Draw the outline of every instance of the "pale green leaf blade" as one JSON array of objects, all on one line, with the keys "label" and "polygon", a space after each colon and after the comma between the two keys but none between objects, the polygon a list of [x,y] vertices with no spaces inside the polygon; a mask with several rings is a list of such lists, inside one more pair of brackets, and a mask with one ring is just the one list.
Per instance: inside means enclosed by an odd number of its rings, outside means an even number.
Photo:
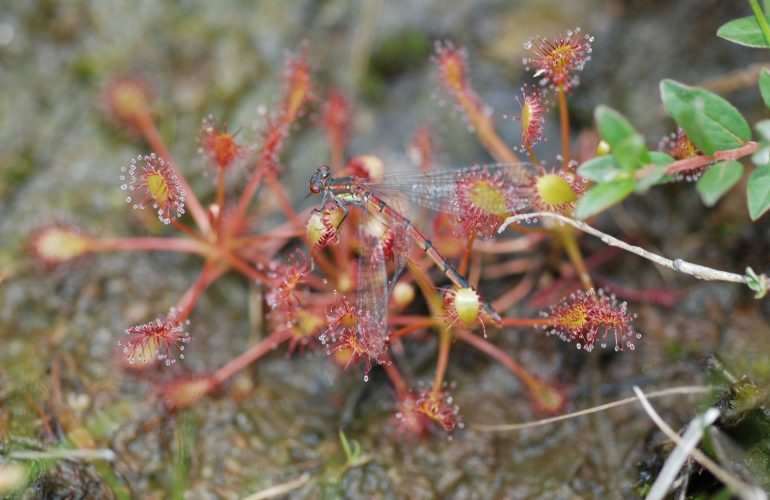
[{"label": "pale green leaf blade", "polygon": [[752,173],[749,179],[747,187],[747,201],[750,216],[752,220],[756,220],[764,214],[770,207],[770,165],[764,165],[756,168]]},{"label": "pale green leaf blade", "polygon": [[724,39],[744,46],[758,48],[770,48],[770,46],[764,36],[754,16],[750,16],[732,20],[726,23],[719,28],[716,35]]},{"label": "pale green leaf blade", "polygon": [[583,219],[595,214],[617,203],[629,195],[633,190],[636,183],[634,179],[621,179],[597,185],[592,188],[580,199],[575,213],[576,217]]},{"label": "pale green leaf blade", "polygon": [[739,181],[742,176],[744,168],[741,163],[733,160],[721,162],[709,168],[696,183],[696,190],[706,206],[712,206]]},{"label": "pale green leaf blade", "polygon": [[717,151],[737,148],[751,139],[751,130],[749,124],[737,109],[722,97],[703,89],[688,86],[672,80],[663,80],[660,85],[660,92],[664,106],[669,114],[684,130],[692,142],[706,155],[712,155]]}]

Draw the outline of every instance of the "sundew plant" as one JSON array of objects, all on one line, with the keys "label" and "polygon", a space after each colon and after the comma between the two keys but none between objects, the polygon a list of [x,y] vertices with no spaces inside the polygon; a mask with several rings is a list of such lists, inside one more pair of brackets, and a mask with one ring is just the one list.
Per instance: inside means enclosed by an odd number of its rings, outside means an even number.
[{"label": "sundew plant", "polygon": [[[253,371],[267,359],[290,365],[322,360],[317,380],[346,385],[346,393],[378,395],[366,411],[332,400],[323,403],[339,413],[339,426],[329,432],[341,451],[335,459],[308,458],[300,478],[284,477],[274,494],[325,492],[342,495],[346,478],[376,465],[385,453],[347,438],[374,419],[393,431],[384,438],[461,447],[483,433],[518,433],[522,427],[561,426],[574,410],[605,401],[597,386],[586,388],[559,376],[563,364],[620,366],[650,350],[665,350],[665,325],[644,318],[646,312],[674,307],[678,293],[623,269],[610,280],[600,268],[615,258],[634,259],[633,270],[656,266],[680,275],[676,283],[702,280],[740,284],[739,296],[766,302],[768,258],[759,255],[746,269],[731,269],[732,258],[717,266],[666,254],[644,236],[623,231],[624,207],[648,198],[695,191],[707,208],[737,197],[751,223],[763,224],[770,206],[770,120],[751,122],[725,96],[696,84],[663,78],[658,89],[670,134],[658,143],[637,130],[619,102],[594,102],[593,124],[583,124],[572,115],[601,35],[568,25],[559,33],[533,33],[523,44],[524,82],[506,89],[508,108],[495,110],[484,97],[488,89],[474,83],[474,58],[459,41],[436,37],[424,59],[434,74],[436,111],[462,122],[484,153],[474,164],[458,165],[441,152],[442,129],[427,117],[399,157],[356,148],[358,103],[349,87],[332,85],[334,68],[326,66],[314,44],[306,41],[286,52],[276,95],[254,115],[254,125],[206,113],[195,138],[169,135],[168,116],[158,116],[151,86],[139,73],[118,75],[106,85],[101,106],[108,122],[136,152],[109,164],[132,223],[130,235],[74,224],[65,215],[29,233],[25,247],[42,281],[50,274],[75,272],[107,253],[168,252],[185,254],[199,261],[197,274],[184,274],[188,285],[172,303],[155,303],[153,314],[114,333],[114,367],[147,392],[149,427],[161,428],[179,417],[220,402],[249,399],[251,387],[271,385],[271,370]],[[629,403],[644,405],[636,419],[650,418],[662,429],[670,446],[649,451],[633,486],[635,494],[704,494],[716,492],[760,499],[770,483],[765,389],[748,371],[722,362],[717,351],[709,385],[681,387],[643,373],[627,373]],[[249,345],[223,364],[212,365],[198,338],[233,335],[226,329],[198,329],[196,320],[208,315],[203,297],[231,274],[252,291],[253,312],[243,311],[243,320],[258,318]],[[60,415],[45,425],[65,460],[83,450],[107,450],[114,455],[98,455],[96,471],[115,497],[131,496],[141,490],[103,463],[119,463],[121,445],[103,433],[76,440]],[[463,376],[469,364],[492,361],[511,385],[495,394],[531,422],[510,424],[498,412],[485,415],[461,388],[486,382]],[[719,37],[747,47],[770,49],[770,29],[765,11],[751,0],[752,15],[713,29]],[[694,418],[687,430],[662,426],[648,398],[695,394],[684,418]],[[756,107],[747,116],[770,116],[770,70],[762,68],[748,75]],[[312,163],[296,163],[288,152],[300,146],[306,128],[321,131],[327,153]],[[719,446],[749,413],[760,422],[756,441],[733,438],[746,453],[742,460]],[[175,149],[195,148],[213,187],[196,194],[189,167],[175,159]],[[5,439],[0,483],[12,464],[25,464],[25,444]],[[177,436],[189,467],[196,466],[192,444]],[[46,474],[24,468],[20,484],[33,484]],[[188,471],[174,469],[174,487],[184,491]],[[767,332],[756,332],[757,342],[767,342]]]}]

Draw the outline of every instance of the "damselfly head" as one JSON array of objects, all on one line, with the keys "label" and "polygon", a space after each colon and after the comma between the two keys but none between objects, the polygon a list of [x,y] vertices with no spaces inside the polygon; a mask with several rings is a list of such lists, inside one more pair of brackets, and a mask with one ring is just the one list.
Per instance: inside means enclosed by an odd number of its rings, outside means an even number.
[{"label": "damselfly head", "polygon": [[331,171],[330,167],[323,165],[318,168],[314,173],[311,178],[309,184],[309,188],[311,193],[316,194],[320,193],[323,189],[326,183],[326,181],[331,175]]}]

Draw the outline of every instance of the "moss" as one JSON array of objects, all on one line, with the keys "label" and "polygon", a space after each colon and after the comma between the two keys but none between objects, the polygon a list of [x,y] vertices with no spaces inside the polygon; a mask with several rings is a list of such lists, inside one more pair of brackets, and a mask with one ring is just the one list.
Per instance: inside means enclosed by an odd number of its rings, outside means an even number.
[{"label": "moss", "polygon": [[405,31],[396,33],[383,40],[373,52],[370,65],[370,72],[386,80],[394,78],[420,65],[425,64],[428,60],[431,49],[431,44],[426,34],[415,31]]},{"label": "moss", "polygon": [[363,81],[361,89],[364,99],[373,104],[383,104],[385,99],[385,94],[386,84],[382,78],[375,74],[369,74]]},{"label": "moss", "polygon": [[29,157],[22,154],[5,163],[6,166],[2,169],[2,175],[0,183],[0,196],[4,197],[9,195],[15,188],[24,184],[33,172],[32,163]]}]

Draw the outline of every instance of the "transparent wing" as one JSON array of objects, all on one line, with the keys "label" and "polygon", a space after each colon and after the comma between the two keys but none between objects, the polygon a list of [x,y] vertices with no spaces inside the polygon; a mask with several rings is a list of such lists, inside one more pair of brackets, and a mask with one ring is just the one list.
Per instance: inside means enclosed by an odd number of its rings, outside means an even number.
[{"label": "transparent wing", "polygon": [[400,195],[407,197],[412,202],[433,210],[459,215],[466,211],[468,201],[488,211],[502,216],[525,209],[529,204],[524,188],[527,181],[517,174],[512,164],[491,164],[489,165],[477,165],[451,170],[440,170],[422,173],[410,173],[394,174],[361,182],[367,189],[390,198]]},{"label": "transparent wing", "polygon": [[359,259],[359,267],[357,293],[357,307],[359,311],[359,317],[357,334],[359,342],[364,346],[370,358],[378,360],[385,351],[388,337],[387,326],[387,308],[389,291],[385,261],[382,246],[378,237],[371,234],[362,223],[359,234],[362,249],[362,253]]}]

